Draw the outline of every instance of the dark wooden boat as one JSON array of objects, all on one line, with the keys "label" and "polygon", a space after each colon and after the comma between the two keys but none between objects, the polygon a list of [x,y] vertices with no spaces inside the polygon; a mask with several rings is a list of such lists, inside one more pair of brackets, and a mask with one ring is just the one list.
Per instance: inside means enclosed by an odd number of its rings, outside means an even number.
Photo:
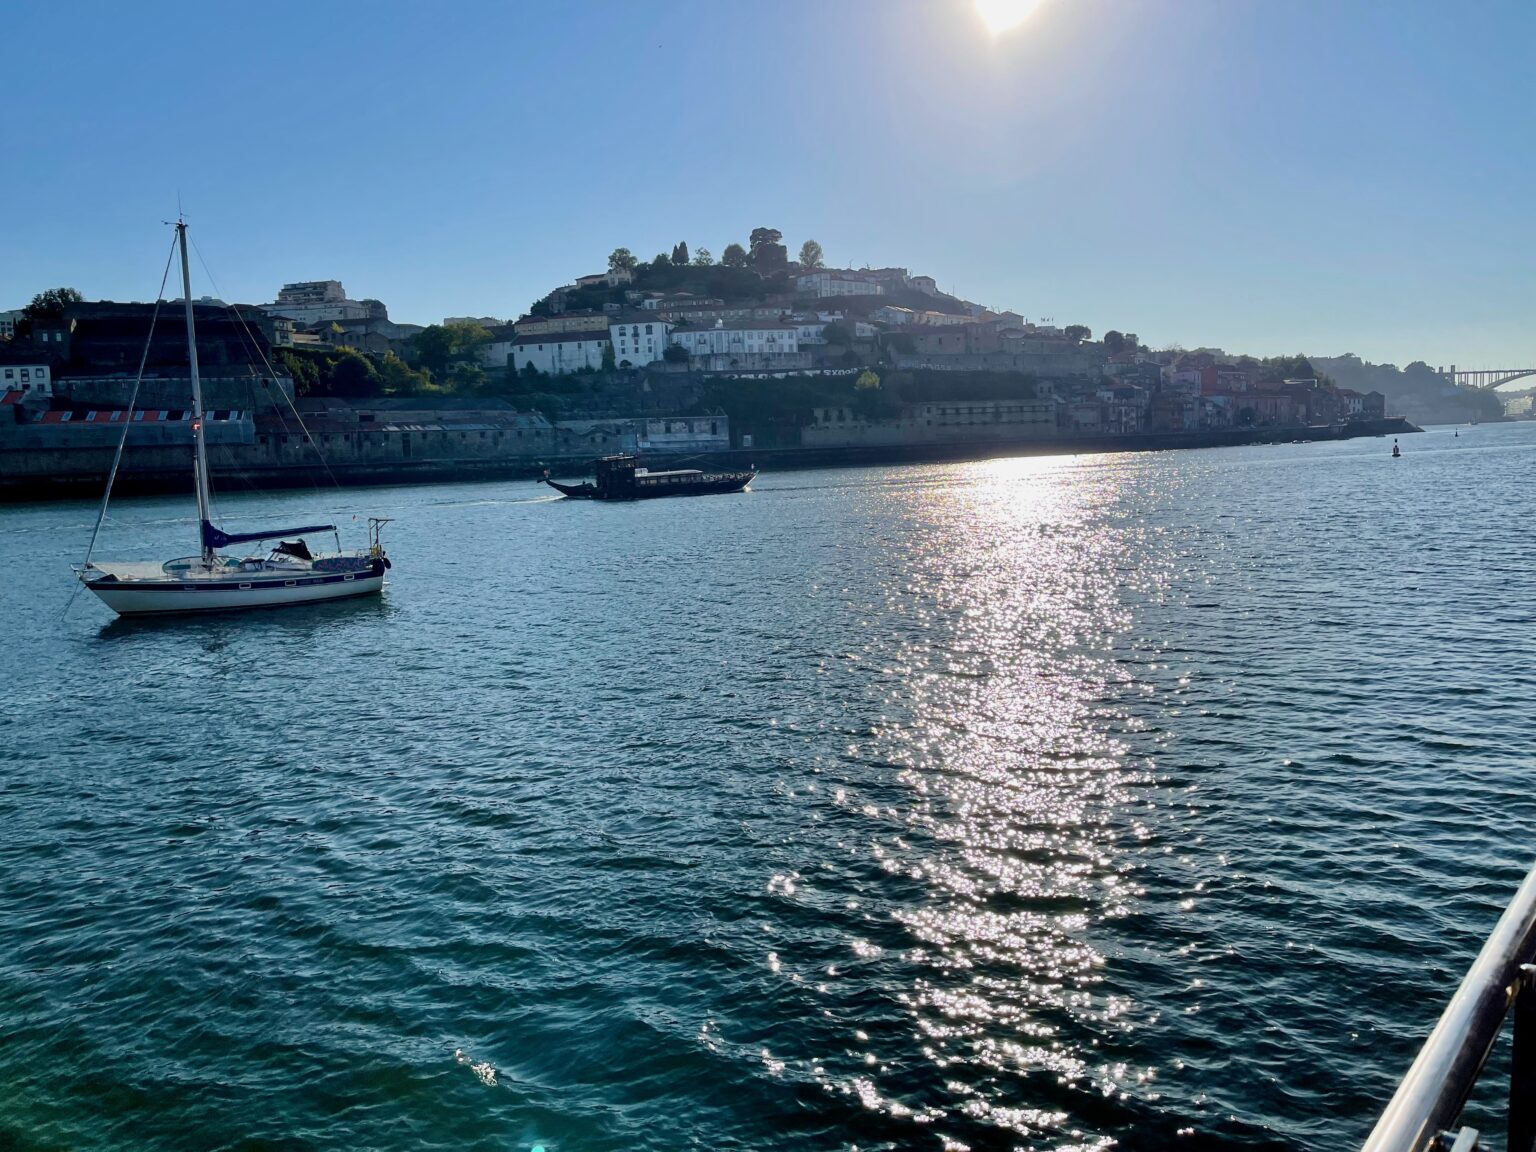
[{"label": "dark wooden boat", "polygon": [[596,464],[596,480],[574,485],[560,483],[546,478],[545,483],[570,498],[603,500],[633,500],[663,497],[730,493],[742,491],[755,476],[754,471],[707,473],[694,469],[673,470],[654,472],[639,468],[634,455],[616,455],[599,459]]}]

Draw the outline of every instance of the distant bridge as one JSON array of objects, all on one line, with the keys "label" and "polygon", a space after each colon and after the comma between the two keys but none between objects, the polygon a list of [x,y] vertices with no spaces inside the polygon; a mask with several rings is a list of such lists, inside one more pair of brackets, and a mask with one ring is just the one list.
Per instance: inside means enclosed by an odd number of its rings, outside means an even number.
[{"label": "distant bridge", "polygon": [[1454,364],[1448,371],[1442,367],[1438,370],[1445,378],[1456,385],[1489,391],[1493,391],[1522,378],[1536,377],[1536,368],[1490,369],[1467,371],[1458,371]]}]

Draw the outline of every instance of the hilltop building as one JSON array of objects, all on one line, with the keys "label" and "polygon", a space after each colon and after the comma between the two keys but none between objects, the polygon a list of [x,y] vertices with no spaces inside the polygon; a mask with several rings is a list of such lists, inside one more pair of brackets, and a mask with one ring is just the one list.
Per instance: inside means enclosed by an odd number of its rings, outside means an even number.
[{"label": "hilltop building", "polygon": [[283,316],[305,325],[334,321],[366,319],[372,318],[387,319],[387,308],[378,300],[355,301],[348,298],[340,280],[286,283],[279,292],[275,302],[259,306],[268,315]]},{"label": "hilltop building", "polygon": [[727,327],[723,322],[714,327],[681,326],[673,330],[672,342],[681,345],[693,356],[716,356],[795,353],[799,351],[798,325],[781,321],[754,321],[740,321]]},{"label": "hilltop building", "polygon": [[562,375],[586,369],[597,370],[603,366],[603,350],[611,347],[608,330],[582,330],[517,335],[512,342],[511,365],[514,371],[520,372],[531,366],[541,373],[552,375]]},{"label": "hilltop building", "polygon": [[641,367],[663,359],[673,325],[648,314],[643,317],[615,322],[610,327],[610,337],[617,365],[621,367]]},{"label": "hilltop building", "polygon": [[604,273],[581,276],[575,280],[574,287],[578,289],[605,287],[613,288],[633,283],[633,272],[626,270],[617,270]]},{"label": "hilltop building", "polygon": [[565,313],[553,316],[525,316],[516,321],[513,326],[518,336],[576,332],[607,332],[612,318],[606,313],[586,311]]},{"label": "hilltop building", "polygon": [[821,298],[842,296],[885,295],[886,287],[874,273],[843,270],[820,270],[796,277],[796,288],[799,293]]}]

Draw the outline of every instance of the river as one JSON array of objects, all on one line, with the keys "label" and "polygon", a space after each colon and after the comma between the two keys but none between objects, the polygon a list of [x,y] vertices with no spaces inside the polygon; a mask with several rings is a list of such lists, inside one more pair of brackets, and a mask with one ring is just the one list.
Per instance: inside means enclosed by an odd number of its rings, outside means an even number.
[{"label": "river", "polygon": [[[607,505],[551,499],[529,482],[222,496],[226,528],[329,516],[386,515],[394,572],[381,599],[247,615],[124,624],[70,582],[96,513],[83,502],[0,506],[0,562],[14,579],[0,616],[7,645],[0,740],[0,1147],[19,1149],[533,1149],[563,1152],[698,1149],[1343,1148],[1362,1139],[1532,859],[1536,835],[1532,501],[1536,424],[1430,430],[1392,461],[1387,440],[767,474],[739,496]],[[166,557],[194,550],[192,497],[115,503],[98,557]]]}]

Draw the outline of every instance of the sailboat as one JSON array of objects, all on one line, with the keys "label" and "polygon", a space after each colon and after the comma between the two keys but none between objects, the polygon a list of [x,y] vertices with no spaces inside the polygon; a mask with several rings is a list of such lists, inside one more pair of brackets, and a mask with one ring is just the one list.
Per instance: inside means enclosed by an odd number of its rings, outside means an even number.
[{"label": "sailboat", "polygon": [[[385,518],[369,518],[369,547],[361,552],[340,552],[328,553],[313,553],[303,537],[322,532],[336,533],[336,525],[326,524],[230,534],[213,525],[210,512],[210,479],[204,429],[204,414],[189,269],[185,221],[176,222],[180,258],[192,395],[191,427],[195,446],[193,469],[200,534],[200,553],[163,562],[95,563],[88,558],[74,569],[80,582],[119,615],[158,614],[284,606],[380,593],[391,564],[379,540]],[[265,555],[237,557],[219,551],[237,544],[278,541]],[[103,517],[117,467],[115,463],[103,502]]]}]

